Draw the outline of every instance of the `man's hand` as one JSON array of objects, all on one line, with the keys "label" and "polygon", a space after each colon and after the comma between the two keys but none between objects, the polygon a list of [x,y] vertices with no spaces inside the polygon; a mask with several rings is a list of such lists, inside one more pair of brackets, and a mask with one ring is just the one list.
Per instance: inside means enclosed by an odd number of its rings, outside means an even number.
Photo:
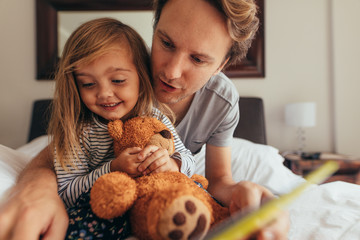
[{"label": "man's hand", "polygon": [[[259,208],[263,203],[273,198],[274,198],[273,194],[267,189],[257,184],[251,182],[243,181],[236,184],[233,189],[229,208],[231,214],[239,211],[245,214],[250,210],[255,210]],[[283,212],[279,213],[275,220],[268,225],[263,227],[254,235],[255,239],[260,240],[283,240],[287,239],[287,235],[290,226],[290,222],[288,212]]]},{"label": "man's hand", "polygon": [[52,157],[48,148],[44,148],[29,164],[20,175],[17,183],[3,200],[0,205],[0,240],[19,240],[23,239],[32,240],[44,239],[59,240],[64,238],[68,225],[68,217],[63,203],[57,193],[57,185],[56,176],[53,170]]},{"label": "man's hand", "polygon": [[267,189],[259,185],[252,182],[246,181],[241,181],[234,186],[232,191],[230,203],[229,208],[231,213],[248,209],[256,209],[260,207],[264,202],[274,197],[272,193]]},{"label": "man's hand", "polygon": [[1,228],[0,233],[0,239],[3,240],[17,239],[38,240],[42,235],[42,239],[64,239],[65,234],[68,226],[68,217],[62,201],[57,194],[56,189],[52,189],[46,188],[44,183],[44,188],[38,188],[34,185],[29,185],[23,188],[14,187],[6,200],[0,205],[0,224]]},{"label": "man's hand", "polygon": [[57,193],[57,184],[55,172],[53,170],[52,157],[48,148],[45,148],[33,159],[19,176],[18,183],[12,188],[7,197],[3,199],[0,205],[0,240],[19,240],[24,239],[31,240],[46,239],[57,240],[64,239],[68,225],[68,216],[63,203]]},{"label": "man's hand", "polygon": [[286,211],[284,211],[280,213],[279,214],[275,220],[267,226],[264,226],[256,235],[257,239],[260,240],[274,240],[272,239],[281,240],[287,240],[288,238],[287,236],[290,228],[290,224],[289,213]]}]

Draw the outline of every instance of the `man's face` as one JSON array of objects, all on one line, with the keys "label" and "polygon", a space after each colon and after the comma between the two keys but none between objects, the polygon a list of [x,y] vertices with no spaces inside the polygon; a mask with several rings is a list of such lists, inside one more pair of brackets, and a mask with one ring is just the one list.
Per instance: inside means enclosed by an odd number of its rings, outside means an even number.
[{"label": "man's face", "polygon": [[212,75],[216,74],[222,69],[225,56],[230,48],[232,42],[226,26],[225,20],[217,10],[204,0],[170,0],[163,8],[159,21],[154,32],[151,57],[154,82],[154,89],[156,96],[160,101],[171,105],[191,98],[196,91],[203,87]]}]

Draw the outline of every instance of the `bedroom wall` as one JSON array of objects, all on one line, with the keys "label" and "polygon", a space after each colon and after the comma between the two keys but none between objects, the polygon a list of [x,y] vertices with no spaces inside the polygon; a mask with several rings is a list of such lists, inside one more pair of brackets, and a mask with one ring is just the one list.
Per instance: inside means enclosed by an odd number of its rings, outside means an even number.
[{"label": "bedroom wall", "polygon": [[358,73],[360,48],[358,43],[360,39],[360,31],[357,24],[360,20],[360,16],[356,12],[360,10],[360,1],[354,0],[346,0],[318,1],[306,0],[298,1],[272,0],[266,2],[266,78],[262,80],[234,80],[240,95],[249,95],[260,96],[264,98],[265,105],[268,142],[282,150],[296,149],[296,129],[285,125],[283,113],[286,103],[305,101],[314,101],[317,105],[317,123],[316,127],[306,129],[306,150],[313,151],[329,151],[360,156],[360,146],[358,138],[360,131],[360,108],[356,106],[360,101],[360,85]]},{"label": "bedroom wall", "polygon": [[36,59],[35,52],[35,1],[23,0],[11,1],[13,0],[2,0],[0,3],[0,33],[1,31],[0,45],[0,144],[15,148],[24,144],[27,140],[29,129],[32,104],[35,99],[51,97],[52,93],[53,82],[49,81],[36,81],[35,76],[35,63]]},{"label": "bedroom wall", "polygon": [[334,53],[333,60],[334,83],[335,113],[335,145],[338,151],[355,155],[360,157],[360,143],[359,139],[360,133],[360,129],[359,125],[360,121],[360,77],[359,72],[360,62],[359,58],[360,54],[360,29],[358,26],[360,19],[359,13],[360,9],[360,1],[356,0],[337,1],[333,0],[334,25],[333,32]]},{"label": "bedroom wall", "polygon": [[[267,0],[266,5],[266,77],[262,79],[233,79],[241,96],[260,96],[264,99],[265,107],[268,143],[282,150],[296,149],[295,129],[285,125],[283,117],[283,110],[286,103],[301,101],[316,101],[318,110],[317,115],[317,127],[306,129],[307,143],[307,151],[333,151],[360,156],[360,150],[357,138],[360,134],[360,129],[358,125],[360,118],[360,111],[356,104],[360,102],[360,98],[357,93],[360,88],[359,78],[355,72],[358,68],[359,45],[360,35],[357,24],[360,20],[360,16],[356,13],[360,8],[359,0],[315,0]],[[35,1],[21,0],[16,1],[2,0],[0,4],[0,29],[1,33],[0,46],[0,144],[15,148],[26,143],[30,121],[30,116],[32,104],[35,99],[52,97],[53,89],[53,81],[36,81],[35,76]]]}]

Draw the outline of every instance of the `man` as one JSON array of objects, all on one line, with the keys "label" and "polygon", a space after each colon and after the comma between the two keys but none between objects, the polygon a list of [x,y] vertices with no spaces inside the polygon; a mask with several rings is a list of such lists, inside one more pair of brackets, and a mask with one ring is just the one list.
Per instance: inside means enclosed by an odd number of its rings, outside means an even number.
[{"label": "man", "polygon": [[[222,1],[208,0],[160,0],[155,3],[156,8],[152,52],[153,87],[158,100],[168,104],[176,116],[176,127],[186,147],[195,153],[206,143],[206,176],[209,181],[209,192],[233,211],[241,210],[250,207],[255,208],[272,195],[268,190],[258,185],[248,182],[234,183],[231,174],[231,154],[230,143],[234,129],[237,124],[239,116],[237,104],[239,98],[230,80],[219,72],[227,65],[244,56],[258,27],[258,20],[255,15],[256,7],[252,0],[226,0]],[[46,239],[62,239],[67,227],[67,214],[57,193],[56,179],[52,169],[53,164],[49,155],[49,150],[45,149],[40,155],[31,162],[18,181],[6,203],[0,207],[0,239],[38,239],[40,234]],[[257,234],[257,239],[285,239],[289,226],[288,217],[282,216],[272,225],[264,228]],[[162,171],[179,170],[176,164],[168,162],[161,166]],[[140,171],[147,168],[152,169],[151,162],[138,167]]]}]

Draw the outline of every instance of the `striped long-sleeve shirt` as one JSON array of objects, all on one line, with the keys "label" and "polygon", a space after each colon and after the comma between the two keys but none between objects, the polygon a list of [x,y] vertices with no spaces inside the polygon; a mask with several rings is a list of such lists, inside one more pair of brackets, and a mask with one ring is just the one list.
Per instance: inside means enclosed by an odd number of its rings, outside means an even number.
[{"label": "striped long-sleeve shirt", "polygon": [[[54,164],[57,177],[58,187],[58,192],[67,207],[74,206],[77,200],[81,194],[87,192],[98,178],[103,175],[110,172],[110,163],[115,158],[113,148],[113,139],[109,136],[107,125],[99,121],[97,117],[93,116],[93,121],[86,129],[83,134],[83,138],[82,151],[78,152],[80,161],[76,161],[76,167],[68,166],[68,172],[63,168],[57,159],[54,160]],[[163,122],[171,131],[174,137],[175,152],[171,157],[181,161],[181,172],[191,177],[195,169],[195,161],[193,156],[189,150],[184,146],[170,120],[155,107],[153,111],[153,116]]]}]

